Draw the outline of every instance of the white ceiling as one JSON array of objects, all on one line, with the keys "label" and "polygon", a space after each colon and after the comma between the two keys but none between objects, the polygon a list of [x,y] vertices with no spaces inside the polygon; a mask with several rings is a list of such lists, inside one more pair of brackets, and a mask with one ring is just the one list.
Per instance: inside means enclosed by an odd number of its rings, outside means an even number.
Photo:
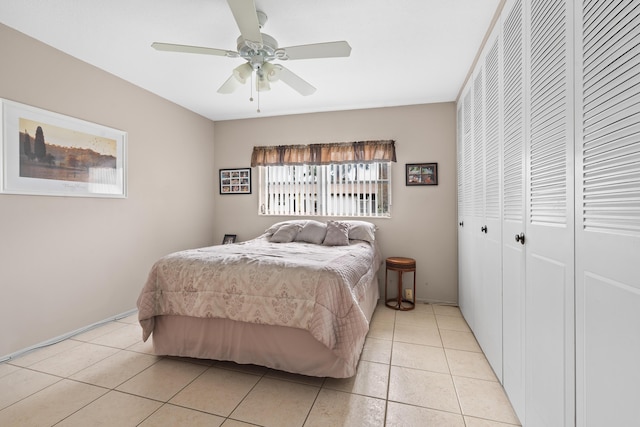
[{"label": "white ceiling", "polygon": [[256,102],[249,102],[250,90],[249,83],[230,95],[217,94],[217,89],[244,60],[215,56],[156,51],[149,46],[155,41],[235,50],[239,32],[226,0],[0,0],[0,22],[71,55],[213,120],[220,120],[301,113],[453,101],[457,95],[501,0],[255,0],[256,8],[268,14],[268,21],[262,31],[276,38],[281,47],[341,40],[347,40],[352,48],[351,57],[287,61],[284,65],[317,88],[313,95],[302,96],[281,82],[271,84],[271,91],[259,93],[261,113],[256,112]]}]

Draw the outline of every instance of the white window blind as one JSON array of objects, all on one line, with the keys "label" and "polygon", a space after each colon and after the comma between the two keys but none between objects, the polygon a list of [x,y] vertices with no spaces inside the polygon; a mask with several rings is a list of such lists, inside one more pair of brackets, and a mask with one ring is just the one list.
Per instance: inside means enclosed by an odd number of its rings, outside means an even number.
[{"label": "white window blind", "polygon": [[259,184],[259,213],[264,215],[339,216],[390,217],[391,193],[390,177],[391,161],[367,163],[339,163],[320,165],[310,165],[306,164],[258,166]]}]

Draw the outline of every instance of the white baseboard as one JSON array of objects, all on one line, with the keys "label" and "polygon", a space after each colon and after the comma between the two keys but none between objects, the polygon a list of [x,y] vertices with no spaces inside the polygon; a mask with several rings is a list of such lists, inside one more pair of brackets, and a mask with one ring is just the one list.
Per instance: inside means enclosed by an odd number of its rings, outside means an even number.
[{"label": "white baseboard", "polygon": [[127,317],[137,312],[137,309],[131,309],[131,310],[97,322],[70,332],[48,340],[20,350],[5,356],[0,356],[0,363],[13,359],[35,350],[58,343],[72,337],[108,323],[114,321]]}]

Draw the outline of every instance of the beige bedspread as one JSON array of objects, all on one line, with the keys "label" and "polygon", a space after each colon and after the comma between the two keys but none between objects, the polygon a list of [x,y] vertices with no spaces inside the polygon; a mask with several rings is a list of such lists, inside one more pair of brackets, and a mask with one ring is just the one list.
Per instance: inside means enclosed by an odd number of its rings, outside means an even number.
[{"label": "beige bedspread", "polygon": [[247,242],[182,251],[163,257],[153,267],[138,300],[139,319],[143,329],[143,340],[147,340],[154,328],[154,316],[165,315],[224,318],[253,323],[286,326],[308,330],[311,334],[339,357],[351,362],[358,357],[361,345],[368,330],[368,322],[358,303],[362,300],[366,287],[376,273],[381,262],[381,256],[376,246],[363,241],[352,241],[352,245],[331,247],[300,242],[288,243],[269,243],[265,235]]}]

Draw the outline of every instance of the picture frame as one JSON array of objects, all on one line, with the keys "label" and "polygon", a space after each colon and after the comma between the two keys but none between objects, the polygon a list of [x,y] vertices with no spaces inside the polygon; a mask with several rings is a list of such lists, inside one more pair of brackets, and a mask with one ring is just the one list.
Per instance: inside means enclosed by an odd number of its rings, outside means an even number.
[{"label": "picture frame", "polygon": [[251,168],[236,168],[232,169],[220,169],[219,172],[220,194],[251,194]]},{"label": "picture frame", "polygon": [[438,185],[438,163],[413,163],[411,164],[406,164],[406,186]]},{"label": "picture frame", "polygon": [[228,244],[232,244],[236,242],[237,235],[235,234],[225,234],[222,243],[223,245]]},{"label": "picture frame", "polygon": [[126,153],[127,133],[123,131],[5,99],[0,99],[0,136],[1,140],[0,155],[0,193],[9,194],[121,198],[126,198]]}]

